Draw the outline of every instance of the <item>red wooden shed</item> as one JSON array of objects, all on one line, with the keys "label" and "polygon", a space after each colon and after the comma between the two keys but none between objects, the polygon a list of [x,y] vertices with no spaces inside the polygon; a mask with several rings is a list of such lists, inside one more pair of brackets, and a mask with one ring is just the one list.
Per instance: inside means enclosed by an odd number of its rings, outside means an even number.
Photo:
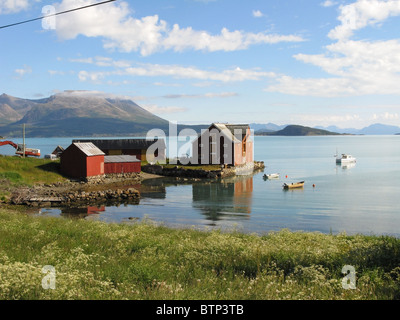
[{"label": "red wooden shed", "polygon": [[136,156],[126,155],[117,155],[113,156],[104,156],[104,174],[111,174],[132,173],[137,173],[141,172],[141,161],[136,158]]},{"label": "red wooden shed", "polygon": [[104,175],[104,153],[92,143],[72,143],[61,155],[61,171],[64,175],[75,178],[83,178],[95,176]]}]

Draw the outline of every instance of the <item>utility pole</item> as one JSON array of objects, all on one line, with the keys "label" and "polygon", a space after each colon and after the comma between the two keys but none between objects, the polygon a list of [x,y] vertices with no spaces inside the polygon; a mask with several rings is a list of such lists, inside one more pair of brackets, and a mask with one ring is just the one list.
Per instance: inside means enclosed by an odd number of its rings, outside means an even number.
[{"label": "utility pole", "polygon": [[25,158],[25,147],[26,149],[25,144],[25,124],[23,124],[23,158]]}]

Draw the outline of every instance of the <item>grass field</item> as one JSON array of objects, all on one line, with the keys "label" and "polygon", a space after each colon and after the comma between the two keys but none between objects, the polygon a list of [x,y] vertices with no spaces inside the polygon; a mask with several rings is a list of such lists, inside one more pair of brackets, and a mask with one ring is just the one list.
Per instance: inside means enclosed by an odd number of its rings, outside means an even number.
[{"label": "grass field", "polygon": [[0,155],[0,200],[4,200],[9,194],[12,189],[21,186],[31,186],[40,183],[54,183],[66,180],[59,172],[59,162],[44,159],[3,156]]},{"label": "grass field", "polygon": [[[198,300],[268,300],[284,300],[343,299],[348,300],[400,299],[400,239],[388,237],[332,235],[316,233],[293,233],[287,230],[262,236],[243,234],[236,232],[226,233],[215,231],[206,232],[190,229],[174,229],[154,225],[150,220],[131,225],[115,224],[58,218],[33,217],[3,206],[0,211],[0,299],[103,299]],[[342,268],[346,265],[354,266],[356,273],[356,289],[345,290],[342,285]],[[55,271],[55,289],[44,290],[42,281],[46,275],[42,272],[42,267],[52,265]]]}]

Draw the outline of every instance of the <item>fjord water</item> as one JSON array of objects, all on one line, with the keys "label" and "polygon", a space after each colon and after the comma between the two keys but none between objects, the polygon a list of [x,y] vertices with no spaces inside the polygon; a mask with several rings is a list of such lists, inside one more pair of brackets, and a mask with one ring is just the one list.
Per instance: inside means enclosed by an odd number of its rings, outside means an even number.
[{"label": "fjord water", "polygon": [[[225,229],[234,229],[245,232],[265,233],[287,228],[293,231],[317,231],[325,233],[373,234],[378,235],[385,234],[400,236],[400,136],[333,136],[311,137],[260,137],[255,138],[255,160],[265,161],[266,169],[251,176],[240,176],[219,182],[189,182],[181,183],[171,179],[164,178],[149,180],[139,187],[142,195],[139,205],[118,206],[101,208],[94,214],[89,214],[84,209],[81,215],[87,219],[128,223],[145,217],[168,226],[189,226]],[[68,146],[72,139],[65,138],[59,139],[32,139],[28,142],[42,149],[42,154],[51,152],[57,145]],[[349,153],[357,158],[357,164],[348,166],[336,165],[334,154]],[[42,209],[41,214],[51,215],[76,216],[75,209]],[[284,191],[281,185],[285,182],[303,181],[306,183],[303,189]],[[281,173],[280,180],[263,180],[263,173]]]}]

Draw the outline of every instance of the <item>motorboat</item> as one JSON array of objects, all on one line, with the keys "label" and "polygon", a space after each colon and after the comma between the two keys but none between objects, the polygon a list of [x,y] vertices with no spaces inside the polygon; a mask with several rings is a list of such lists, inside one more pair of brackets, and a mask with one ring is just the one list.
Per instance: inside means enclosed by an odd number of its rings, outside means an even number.
[{"label": "motorboat", "polygon": [[336,159],[336,163],[339,164],[347,164],[354,163],[356,162],[356,158],[351,155],[346,154],[342,154],[342,156],[337,158]]},{"label": "motorboat", "polygon": [[305,181],[300,181],[302,182],[293,183],[289,184],[285,183],[283,184],[283,188],[287,190],[290,189],[300,188],[304,187]]},{"label": "motorboat", "polygon": [[280,175],[279,173],[274,173],[272,174],[264,174],[263,178],[264,177],[266,179],[277,179],[281,176]]}]

